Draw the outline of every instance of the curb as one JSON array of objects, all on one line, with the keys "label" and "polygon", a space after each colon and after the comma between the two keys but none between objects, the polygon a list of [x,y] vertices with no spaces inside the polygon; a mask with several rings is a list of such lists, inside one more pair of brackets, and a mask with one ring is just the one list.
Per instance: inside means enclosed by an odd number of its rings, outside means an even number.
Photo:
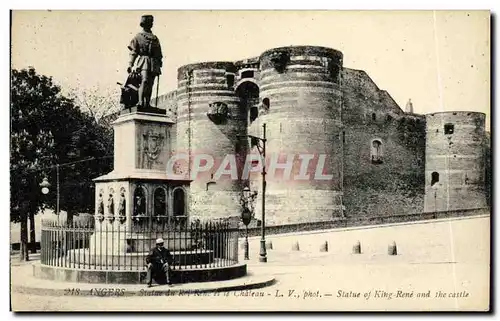
[{"label": "curb", "polygon": [[222,284],[219,286],[205,286],[201,283],[197,283],[200,288],[192,288],[195,283],[188,283],[191,288],[181,288],[184,284],[173,285],[171,288],[165,285],[158,285],[148,288],[144,285],[143,289],[128,289],[120,288],[120,285],[111,285],[104,288],[97,284],[97,287],[89,288],[87,284],[81,284],[86,288],[76,288],[74,283],[65,288],[32,287],[23,285],[11,285],[11,292],[16,293],[44,296],[65,297],[129,297],[137,296],[139,297],[156,296],[200,296],[207,293],[224,292],[246,290],[256,289],[270,286],[276,283],[276,279],[271,276],[259,276],[261,277],[252,276],[254,280],[250,279],[246,282],[233,284]]}]

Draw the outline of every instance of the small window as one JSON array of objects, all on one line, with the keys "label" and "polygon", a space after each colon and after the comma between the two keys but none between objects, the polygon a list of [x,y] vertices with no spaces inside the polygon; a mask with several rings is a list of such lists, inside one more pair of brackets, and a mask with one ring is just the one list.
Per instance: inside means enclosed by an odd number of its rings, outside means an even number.
[{"label": "small window", "polygon": [[262,103],[265,109],[269,109],[270,107],[270,102],[269,98],[264,98],[262,101]]},{"label": "small window", "polygon": [[386,117],[386,121],[389,122],[391,122],[393,118],[391,115],[387,115]]},{"label": "small window", "polygon": [[344,144],[346,141],[345,137],[346,139],[345,131],[343,131],[342,134],[342,140]]},{"label": "small window", "polygon": [[453,134],[454,132],[454,125],[449,123],[444,125],[444,133],[447,135]]},{"label": "small window", "polygon": [[253,78],[254,76],[254,71],[249,70],[247,71],[242,72],[241,77],[242,79],[247,78]]},{"label": "small window", "polygon": [[372,120],[375,121],[376,121],[376,114],[374,113],[372,113]]},{"label": "small window", "polygon": [[371,163],[374,164],[379,164],[383,163],[382,146],[382,142],[379,140],[373,140],[371,146]]},{"label": "small window", "polygon": [[228,87],[231,88],[234,86],[235,77],[234,74],[226,74],[226,79]]},{"label": "small window", "polygon": [[437,183],[439,182],[439,173],[437,172],[432,172],[431,177],[431,186],[433,186]]}]

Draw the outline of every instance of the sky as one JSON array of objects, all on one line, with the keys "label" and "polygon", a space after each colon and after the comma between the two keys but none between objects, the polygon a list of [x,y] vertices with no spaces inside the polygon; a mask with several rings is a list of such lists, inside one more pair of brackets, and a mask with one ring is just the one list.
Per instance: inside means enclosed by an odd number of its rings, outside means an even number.
[{"label": "sky", "polygon": [[151,14],[155,17],[154,32],[161,40],[164,56],[164,65],[160,82],[160,95],[176,88],[177,68],[185,64],[207,61],[232,61],[257,56],[269,48],[293,45],[316,45],[334,48],[344,53],[344,67],[365,70],[380,88],[388,91],[401,108],[411,97],[415,112],[422,114],[443,111],[473,111],[487,113],[487,129],[489,129],[490,101],[490,13],[486,11],[49,11],[14,11],[12,17],[12,68],[33,66],[39,73],[50,76],[64,88],[90,89],[97,88],[103,94],[119,94],[119,86],[115,83],[125,81],[128,61],[128,43],[139,30],[140,15]]}]

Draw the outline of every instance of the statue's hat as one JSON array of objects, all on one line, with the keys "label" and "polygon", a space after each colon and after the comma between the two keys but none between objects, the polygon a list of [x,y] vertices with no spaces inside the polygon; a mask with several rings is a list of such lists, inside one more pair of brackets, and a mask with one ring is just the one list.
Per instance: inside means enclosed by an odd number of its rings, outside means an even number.
[{"label": "statue's hat", "polygon": [[161,238],[159,238],[156,240],[156,244],[163,244],[164,242],[165,241]]},{"label": "statue's hat", "polygon": [[152,15],[143,15],[141,18],[140,26],[142,27],[146,24],[151,24],[149,25],[153,24],[154,18]]}]

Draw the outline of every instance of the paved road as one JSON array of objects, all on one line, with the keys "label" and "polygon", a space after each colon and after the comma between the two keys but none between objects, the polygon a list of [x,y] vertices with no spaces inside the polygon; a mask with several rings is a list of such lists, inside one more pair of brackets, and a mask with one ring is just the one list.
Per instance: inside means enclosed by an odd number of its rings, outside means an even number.
[{"label": "paved road", "polygon": [[[278,281],[275,285],[263,289],[214,295],[181,297],[177,296],[117,297],[51,297],[27,295],[14,293],[11,298],[14,310],[98,311],[104,309],[108,311],[139,311],[191,310],[214,311],[228,310],[245,311],[274,310],[334,310],[338,311],[359,310],[486,310],[488,306],[489,268],[489,217],[447,222],[322,234],[305,237],[291,236],[273,239],[274,250],[269,250],[269,263],[263,264],[257,263],[258,242],[251,241],[251,259],[248,270],[258,273],[269,273],[275,275]],[[390,256],[386,255],[388,240],[397,240],[400,256]],[[363,255],[349,254],[354,240],[362,241]],[[330,251],[326,253],[319,252],[317,246],[326,239],[329,243]],[[303,245],[300,252],[291,251],[291,244],[297,240]]]}]

